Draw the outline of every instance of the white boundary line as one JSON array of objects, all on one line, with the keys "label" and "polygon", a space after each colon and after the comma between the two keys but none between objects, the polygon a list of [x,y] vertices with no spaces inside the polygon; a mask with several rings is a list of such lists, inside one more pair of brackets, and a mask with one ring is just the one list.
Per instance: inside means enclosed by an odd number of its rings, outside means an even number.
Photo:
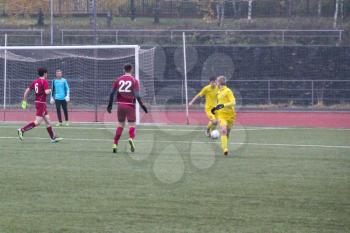
[{"label": "white boundary line", "polygon": [[[350,149],[350,146],[340,145],[327,145],[305,144],[297,144],[267,143],[251,143],[247,142],[249,143],[228,143],[231,145],[244,145],[263,146],[267,146],[288,147],[303,147],[324,148],[331,148],[346,149]],[[176,143],[187,144],[191,143],[196,144],[217,144],[220,142],[206,141],[179,141],[161,140],[163,141],[158,141],[156,142],[163,143]],[[65,138],[65,140],[72,141],[100,141],[107,142],[105,141],[109,139],[99,139],[93,138],[89,139],[69,138]],[[45,140],[49,141],[49,139],[47,138],[35,137],[29,137],[24,139],[37,140]],[[155,141],[147,140],[141,140],[136,143],[151,143]],[[0,139],[15,139],[19,140],[18,137],[0,137]],[[128,140],[120,140],[125,142]]]},{"label": "white boundary line", "polygon": [[[244,126],[239,123],[241,122],[236,122],[236,126],[242,127],[246,129],[284,129],[299,130],[299,129],[303,130],[307,129],[314,130],[314,129],[331,130],[347,131],[350,130],[350,128],[338,128],[316,127],[310,127],[288,126]],[[177,124],[155,123],[142,123],[138,126],[141,127],[152,127],[156,128],[167,127],[177,128],[175,127],[190,128],[196,128],[200,127],[204,129],[207,125],[189,125]],[[72,125],[76,125],[81,126],[79,125],[94,126],[115,126],[118,124],[115,122],[73,122]],[[2,125],[3,126],[6,126],[11,125],[18,126],[22,124],[26,124],[28,122],[26,121],[0,121],[0,129]],[[75,129],[79,127],[70,127],[73,128]],[[53,122],[51,123],[55,123],[57,122]],[[69,128],[69,127],[65,127],[65,128]]]},{"label": "white boundary line", "polygon": [[[318,128],[296,127],[261,127],[247,126],[247,127],[237,124],[236,127],[240,127],[238,130],[234,125],[232,131],[242,131],[246,130],[248,131],[271,130],[323,130],[346,131],[350,131],[350,128]],[[148,128],[142,128],[138,127],[137,130],[140,131],[151,131],[155,130],[172,131],[181,131],[185,132],[190,131],[204,131],[205,126],[195,125],[186,126],[186,125],[144,125],[144,126]],[[102,129],[111,130],[116,130],[115,124],[105,124],[105,127],[83,127],[79,126],[75,127],[70,126],[68,127],[60,127],[59,129],[90,130],[104,130]],[[21,123],[1,124],[0,122],[0,128],[9,129],[19,127]],[[90,124],[93,126],[103,126],[104,124]],[[54,128],[58,129],[58,127],[54,127]],[[79,125],[84,125],[83,123]],[[197,129],[202,128],[204,129]]]},{"label": "white boundary line", "polygon": [[[137,128],[137,131],[166,131],[185,132],[204,132],[204,128],[202,129],[196,129],[191,127],[188,129],[183,129],[187,127],[185,127],[181,129],[177,128],[170,128],[155,127],[151,128]],[[55,129],[79,130],[116,130],[116,127],[66,127],[55,127]],[[262,128],[234,128],[230,131],[251,131],[270,130],[287,130],[290,128],[268,128],[270,127],[265,128],[261,127]],[[8,129],[15,129],[15,127],[11,126],[1,126],[0,124],[0,130],[1,128]]]}]

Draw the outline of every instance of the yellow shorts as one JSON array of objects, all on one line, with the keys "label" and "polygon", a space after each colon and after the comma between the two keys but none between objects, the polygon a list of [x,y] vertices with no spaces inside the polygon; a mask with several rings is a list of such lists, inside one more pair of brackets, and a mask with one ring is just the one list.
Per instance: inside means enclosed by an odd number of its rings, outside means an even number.
[{"label": "yellow shorts", "polygon": [[221,126],[225,126],[229,129],[231,129],[236,119],[236,113],[228,115],[219,115],[218,118],[220,125]]},{"label": "yellow shorts", "polygon": [[214,121],[212,120],[217,120],[217,116],[216,115],[218,114],[215,114],[215,115],[211,113],[211,109],[205,109],[206,114],[209,120]]}]

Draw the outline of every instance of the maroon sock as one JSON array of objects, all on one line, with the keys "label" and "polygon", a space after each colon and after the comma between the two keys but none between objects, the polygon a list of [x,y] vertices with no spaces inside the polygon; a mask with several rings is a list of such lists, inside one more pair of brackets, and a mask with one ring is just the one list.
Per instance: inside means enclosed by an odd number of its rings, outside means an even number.
[{"label": "maroon sock", "polygon": [[130,127],[129,130],[129,136],[132,140],[133,139],[135,138],[135,134],[136,132],[135,127]]},{"label": "maroon sock", "polygon": [[49,134],[51,139],[54,139],[55,138],[55,134],[51,126],[46,128],[48,129],[47,130]]},{"label": "maroon sock", "polygon": [[118,127],[116,131],[116,133],[114,139],[114,144],[118,144],[120,138],[123,131],[123,128],[122,127]]},{"label": "maroon sock", "polygon": [[28,131],[32,129],[36,126],[34,122],[32,122],[28,124],[22,128],[21,129],[22,132],[24,132]]}]

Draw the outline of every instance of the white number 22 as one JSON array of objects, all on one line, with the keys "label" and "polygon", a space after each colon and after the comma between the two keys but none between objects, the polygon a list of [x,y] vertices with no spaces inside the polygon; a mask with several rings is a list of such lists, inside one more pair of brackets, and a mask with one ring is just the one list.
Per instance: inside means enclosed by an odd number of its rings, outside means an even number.
[{"label": "white number 22", "polygon": [[131,92],[131,88],[130,90],[132,83],[131,81],[127,81],[121,80],[119,83],[119,87],[118,91],[121,92]]}]

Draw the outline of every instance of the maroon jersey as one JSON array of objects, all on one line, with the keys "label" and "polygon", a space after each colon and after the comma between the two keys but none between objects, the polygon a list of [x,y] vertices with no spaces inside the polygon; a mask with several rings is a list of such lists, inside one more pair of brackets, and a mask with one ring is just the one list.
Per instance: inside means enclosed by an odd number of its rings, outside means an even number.
[{"label": "maroon jersey", "polygon": [[50,89],[47,80],[44,79],[40,77],[33,81],[29,87],[32,91],[33,89],[35,93],[35,102],[40,103],[46,103],[46,96],[45,90]]},{"label": "maroon jersey", "polygon": [[135,105],[135,93],[140,91],[139,90],[139,82],[133,76],[129,75],[123,75],[119,77],[118,77],[114,83],[113,84],[113,89],[118,91],[117,92],[117,97],[116,101],[118,104]]}]

